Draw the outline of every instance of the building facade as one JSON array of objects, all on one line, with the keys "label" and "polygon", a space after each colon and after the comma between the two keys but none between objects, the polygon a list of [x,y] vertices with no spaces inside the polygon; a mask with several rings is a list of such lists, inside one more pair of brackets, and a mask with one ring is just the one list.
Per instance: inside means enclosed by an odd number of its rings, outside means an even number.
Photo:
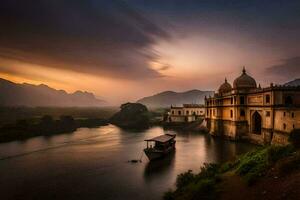
[{"label": "building facade", "polygon": [[207,124],[210,134],[218,136],[224,136],[234,140],[245,139],[258,143],[265,144],[271,143],[276,144],[284,144],[288,143],[289,134],[293,129],[300,128],[300,87],[270,85],[269,87],[263,88],[257,85],[255,79],[248,75],[245,69],[243,69],[242,75],[235,79],[233,83],[233,86],[225,80],[213,97],[205,98],[206,116]]},{"label": "building facade", "polygon": [[175,106],[171,106],[168,121],[171,122],[191,122],[195,121],[200,118],[202,118],[202,120],[205,116],[205,107],[204,105],[196,104],[182,104],[184,105],[179,107]]}]

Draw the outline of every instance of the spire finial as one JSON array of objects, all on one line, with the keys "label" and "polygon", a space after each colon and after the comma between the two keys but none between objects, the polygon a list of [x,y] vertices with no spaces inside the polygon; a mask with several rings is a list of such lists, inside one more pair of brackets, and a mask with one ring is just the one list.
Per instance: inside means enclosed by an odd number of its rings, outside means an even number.
[{"label": "spire finial", "polygon": [[243,66],[243,70],[242,71],[244,75],[246,72],[245,66]]},{"label": "spire finial", "polygon": [[225,83],[227,83],[227,78],[225,76]]}]

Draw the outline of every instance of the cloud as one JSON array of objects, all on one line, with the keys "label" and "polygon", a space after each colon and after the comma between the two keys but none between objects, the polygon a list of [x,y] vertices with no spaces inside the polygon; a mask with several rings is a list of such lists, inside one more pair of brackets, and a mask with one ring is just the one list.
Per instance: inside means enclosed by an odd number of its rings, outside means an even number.
[{"label": "cloud", "polygon": [[163,71],[170,69],[171,66],[169,65],[164,65],[158,70]]},{"label": "cloud", "polygon": [[293,78],[299,78],[300,76],[300,56],[296,56],[298,57],[293,57],[281,60],[281,63],[277,65],[274,65],[270,67],[266,68],[266,74],[269,74],[284,78],[290,79]]},{"label": "cloud", "polygon": [[148,66],[149,62],[158,58],[158,53],[153,51],[151,46],[159,40],[166,40],[171,38],[167,31],[163,29],[144,16],[128,4],[122,1],[106,1],[102,0],[98,1],[90,0],[83,1],[79,0],[67,1],[69,0],[52,1],[42,0],[38,1],[30,0],[25,1],[21,0],[6,0],[1,2],[0,13],[0,24],[1,28],[0,37],[0,57],[7,58],[42,65],[55,68],[64,69],[103,76],[122,78],[144,78],[161,77],[160,73]]}]

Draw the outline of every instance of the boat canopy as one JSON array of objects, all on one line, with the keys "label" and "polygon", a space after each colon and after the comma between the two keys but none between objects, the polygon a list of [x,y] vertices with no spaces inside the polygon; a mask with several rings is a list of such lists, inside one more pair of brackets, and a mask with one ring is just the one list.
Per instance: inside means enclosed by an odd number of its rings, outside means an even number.
[{"label": "boat canopy", "polygon": [[166,135],[162,135],[155,137],[154,138],[145,140],[146,141],[153,141],[163,143],[165,143],[172,139],[177,135],[173,134],[175,135],[171,134],[164,134]]}]

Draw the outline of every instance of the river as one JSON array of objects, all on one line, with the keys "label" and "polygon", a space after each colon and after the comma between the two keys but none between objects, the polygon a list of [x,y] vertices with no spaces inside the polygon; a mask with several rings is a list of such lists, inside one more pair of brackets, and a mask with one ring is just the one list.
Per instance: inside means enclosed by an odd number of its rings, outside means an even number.
[{"label": "river", "polygon": [[164,130],[160,127],[154,127],[142,132],[128,132],[111,125],[91,129],[82,128],[72,133],[58,135],[50,137],[37,137],[26,140],[0,144],[0,196],[1,200],[11,199],[15,200],[40,199],[95,199],[100,200],[123,199],[151,200],[160,199],[165,191],[174,187],[177,175],[190,169],[197,173],[204,162],[218,163],[232,159],[237,155],[255,148],[255,146],[247,143],[236,143],[216,138],[203,134],[187,132],[177,132],[176,152],[168,158],[155,162],[149,162],[145,155],[142,158],[142,163],[131,163],[127,160],[139,159],[145,145],[143,140],[163,134]]}]

